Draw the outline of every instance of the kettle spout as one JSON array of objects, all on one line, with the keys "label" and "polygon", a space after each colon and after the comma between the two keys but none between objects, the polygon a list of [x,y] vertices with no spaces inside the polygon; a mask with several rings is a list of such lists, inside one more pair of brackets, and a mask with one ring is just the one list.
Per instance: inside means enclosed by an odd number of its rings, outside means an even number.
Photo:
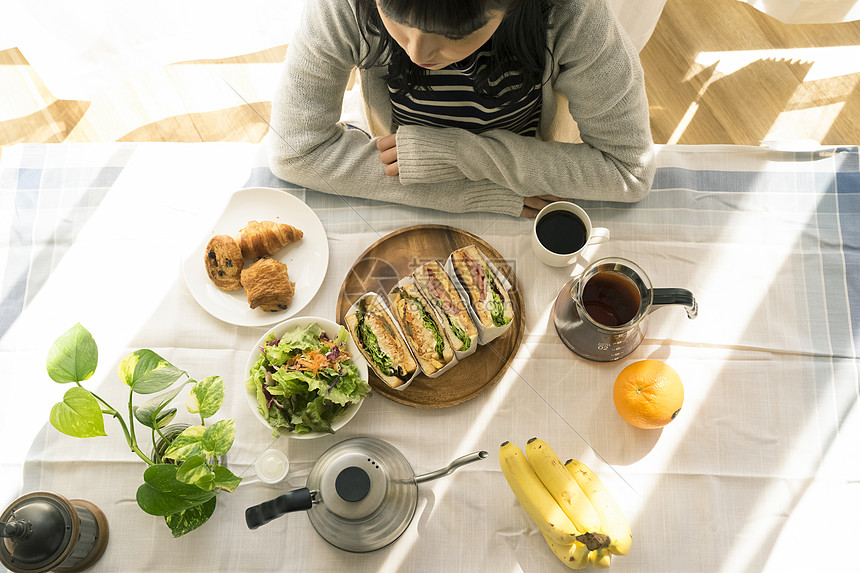
[{"label": "kettle spout", "polygon": [[488,457],[488,451],[477,451],[463,456],[451,462],[448,466],[425,474],[419,475],[414,478],[416,484],[437,479],[449,475],[462,466]]}]

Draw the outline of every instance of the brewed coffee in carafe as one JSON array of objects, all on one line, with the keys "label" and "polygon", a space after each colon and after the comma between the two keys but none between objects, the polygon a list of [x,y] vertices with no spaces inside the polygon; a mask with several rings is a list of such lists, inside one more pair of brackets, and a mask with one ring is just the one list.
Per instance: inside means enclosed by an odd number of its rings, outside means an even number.
[{"label": "brewed coffee in carafe", "polygon": [[630,322],[638,313],[641,302],[641,295],[638,287],[631,279],[620,273],[613,271],[603,271],[592,276],[585,285],[582,294],[582,304],[587,313],[599,324],[610,327],[618,327]]},{"label": "brewed coffee in carafe", "polygon": [[638,347],[645,335],[645,319],[652,308],[672,304],[680,304],[686,307],[689,318],[696,318],[697,304],[691,292],[684,289],[653,289],[645,272],[631,261],[619,258],[607,258],[594,262],[579,276],[568,282],[558,295],[553,311],[554,324],[561,339],[570,350],[586,359],[603,362],[617,360],[628,355]]}]

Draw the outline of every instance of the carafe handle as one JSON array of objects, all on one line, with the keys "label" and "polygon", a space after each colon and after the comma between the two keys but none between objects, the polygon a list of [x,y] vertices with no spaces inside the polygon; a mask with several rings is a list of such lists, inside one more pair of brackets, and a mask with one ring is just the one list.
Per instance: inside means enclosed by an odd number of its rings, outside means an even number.
[{"label": "carafe handle", "polygon": [[255,529],[289,512],[308,510],[313,506],[313,496],[311,491],[306,487],[291,491],[274,499],[246,509],[245,514],[246,523],[249,529]]},{"label": "carafe handle", "polygon": [[698,306],[693,294],[688,289],[674,288],[656,288],[652,290],[652,307],[659,307],[671,305],[684,305],[688,318],[692,319],[696,318],[698,311]]}]

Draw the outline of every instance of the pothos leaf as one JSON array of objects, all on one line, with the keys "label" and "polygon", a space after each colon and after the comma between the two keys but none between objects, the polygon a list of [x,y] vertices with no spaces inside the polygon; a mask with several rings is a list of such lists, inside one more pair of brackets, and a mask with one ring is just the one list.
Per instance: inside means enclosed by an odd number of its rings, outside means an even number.
[{"label": "pothos leaf", "polygon": [[[176,396],[183,389],[184,383],[169,391],[149,399],[142,405],[138,408],[134,410],[134,416],[140,423],[150,428],[156,427],[156,422],[162,421],[167,415],[160,415],[162,411]],[[163,427],[163,423],[157,426],[158,427]],[[172,409],[175,415],[176,410]]]},{"label": "pothos leaf", "polygon": [[228,492],[233,492],[238,486],[241,483],[242,479],[234,474],[226,468],[217,464],[214,468],[215,479],[214,486]]},{"label": "pothos leaf", "polygon": [[50,414],[50,423],[59,431],[67,435],[78,438],[84,438],[100,436],[105,436],[103,415],[99,404],[95,397],[87,390],[76,386],[66,392],[62,401],[54,405]]},{"label": "pothos leaf", "polygon": [[206,429],[201,438],[201,444],[204,450],[211,456],[220,456],[226,454],[232,446],[235,436],[235,421],[232,419],[219,421]]},{"label": "pothos leaf", "polygon": [[144,483],[138,489],[136,497],[138,504],[143,511],[152,515],[166,516],[181,512],[198,505],[205,503],[215,496],[215,491],[205,491],[194,485],[181,482],[176,478],[177,466],[170,464],[160,464],[149,467],[144,473]]},{"label": "pothos leaf", "polygon": [[185,460],[178,469],[176,473],[176,478],[181,482],[195,485],[201,489],[208,491],[214,489],[215,474],[212,470],[206,463],[205,457],[201,455],[195,455]]},{"label": "pothos leaf", "polygon": [[46,361],[46,366],[49,376],[57,383],[70,383],[79,382],[89,379],[95,371],[98,361],[98,353],[97,346],[90,332],[79,323],[70,329],[56,340],[50,349]]},{"label": "pothos leaf", "polygon": [[165,427],[172,422],[175,417],[177,412],[177,408],[169,408],[158,413],[155,422],[156,428],[160,429]]},{"label": "pothos leaf", "polygon": [[209,418],[216,414],[220,408],[223,402],[225,393],[223,379],[219,376],[209,376],[193,386],[191,393],[195,399],[194,410],[189,403],[188,409],[191,413],[199,413],[202,418]]},{"label": "pothos leaf", "polygon": [[164,453],[164,457],[181,462],[195,455],[206,455],[201,444],[201,439],[206,429],[203,425],[188,427],[178,436],[173,440],[168,448]]},{"label": "pothos leaf", "polygon": [[165,516],[165,520],[172,533],[173,537],[179,537],[188,533],[198,528],[206,522],[214,512],[217,500],[214,496],[210,500],[177,513]]},{"label": "pothos leaf", "polygon": [[151,350],[147,349],[142,349],[133,352],[125,357],[121,362],[118,369],[118,374],[121,380],[133,389],[136,394],[151,394],[164,390],[176,381],[184,372],[180,370]]}]

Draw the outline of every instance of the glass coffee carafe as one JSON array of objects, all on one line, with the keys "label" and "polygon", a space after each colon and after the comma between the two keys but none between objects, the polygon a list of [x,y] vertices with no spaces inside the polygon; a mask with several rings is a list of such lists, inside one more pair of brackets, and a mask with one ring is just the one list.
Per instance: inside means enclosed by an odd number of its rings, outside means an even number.
[{"label": "glass coffee carafe", "polygon": [[648,277],[640,267],[631,261],[621,258],[604,258],[593,263],[579,276],[568,282],[558,295],[553,310],[553,319],[558,334],[566,346],[576,354],[589,360],[604,362],[617,360],[628,355],[638,347],[645,335],[645,320],[653,309],[669,305],[681,305],[685,307],[689,318],[695,318],[697,314],[697,302],[689,290],[677,288],[653,288]]}]

